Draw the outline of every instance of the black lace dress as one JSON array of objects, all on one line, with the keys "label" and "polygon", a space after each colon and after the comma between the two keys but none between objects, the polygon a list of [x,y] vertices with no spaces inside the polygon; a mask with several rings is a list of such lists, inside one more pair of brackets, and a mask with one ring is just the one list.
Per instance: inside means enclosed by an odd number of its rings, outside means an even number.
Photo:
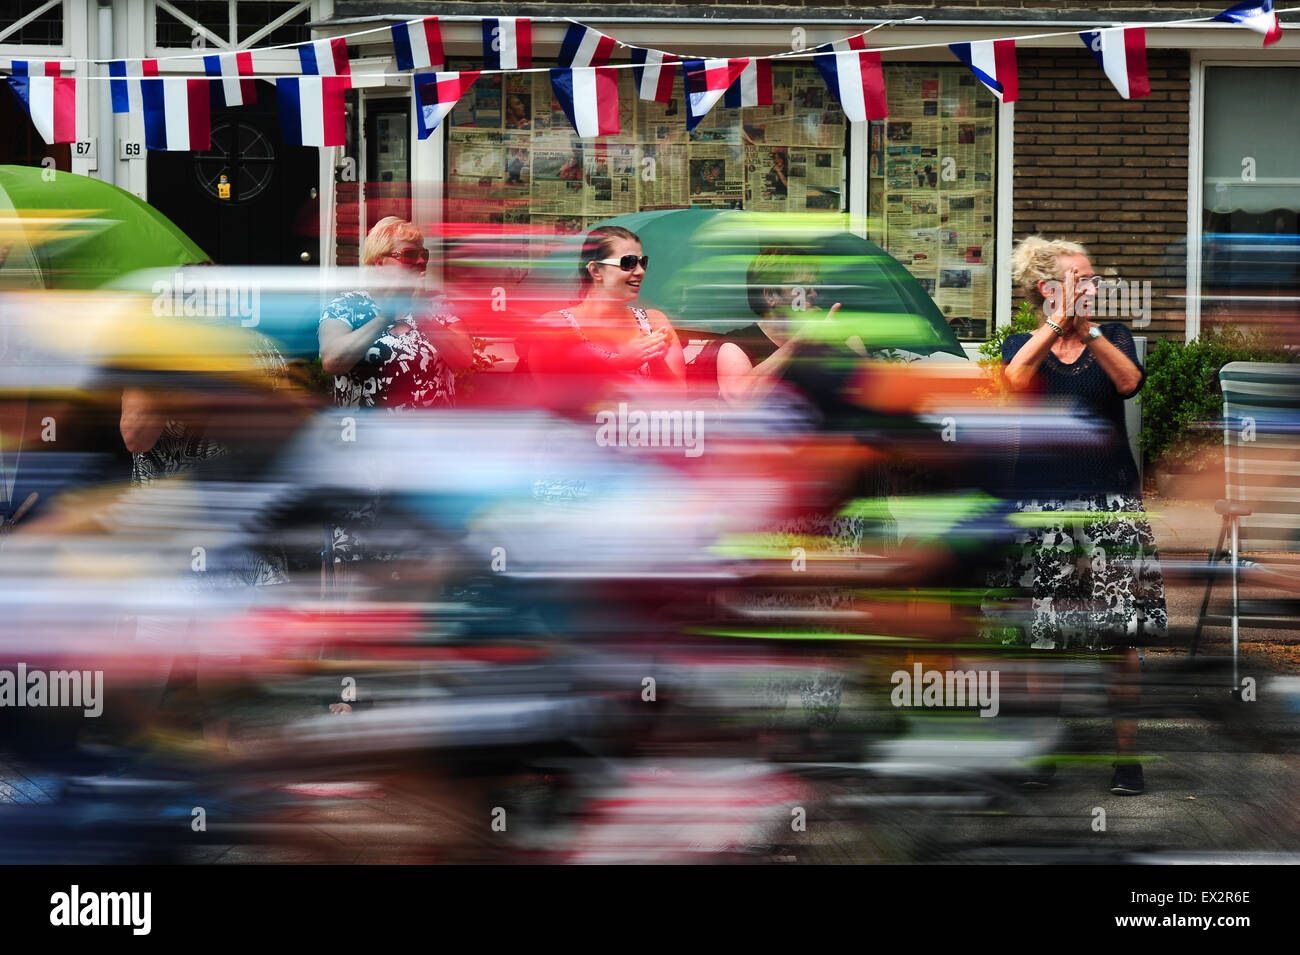
[{"label": "black lace dress", "polygon": [[[1167,632],[1167,613],[1155,542],[1141,499],[1139,473],[1130,451],[1124,417],[1124,401],[1132,395],[1121,395],[1091,351],[1086,349],[1075,362],[1066,364],[1050,351],[1037,370],[1035,389],[1041,395],[1074,399],[1078,425],[1045,449],[1023,439],[1015,460],[1013,484],[1016,500],[1013,521],[1019,529],[1010,558],[988,581],[1003,596],[1019,595],[1011,609],[991,594],[984,609],[995,625],[987,634],[1005,643],[1021,643],[1038,648],[1088,647],[1096,650],[1158,642]],[[1102,334],[1140,368],[1130,330],[1119,322],[1101,325]],[[1027,333],[1009,336],[1003,344],[1003,364],[1009,363],[1030,338]]]}]

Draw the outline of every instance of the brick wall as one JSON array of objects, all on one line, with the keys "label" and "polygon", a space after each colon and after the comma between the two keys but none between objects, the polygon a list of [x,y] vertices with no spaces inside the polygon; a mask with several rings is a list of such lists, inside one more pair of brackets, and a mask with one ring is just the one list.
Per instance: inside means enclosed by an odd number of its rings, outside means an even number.
[{"label": "brick wall", "polygon": [[1034,233],[1077,240],[1088,246],[1096,272],[1106,274],[1112,269],[1124,280],[1152,281],[1153,319],[1145,334],[1155,337],[1183,337],[1185,311],[1179,298],[1185,292],[1185,260],[1179,243],[1186,238],[1187,202],[1189,64],[1184,51],[1148,51],[1148,63],[1152,92],[1147,98],[1124,102],[1084,49],[1055,54],[1018,51],[1020,98],[1015,111],[1014,238]]}]

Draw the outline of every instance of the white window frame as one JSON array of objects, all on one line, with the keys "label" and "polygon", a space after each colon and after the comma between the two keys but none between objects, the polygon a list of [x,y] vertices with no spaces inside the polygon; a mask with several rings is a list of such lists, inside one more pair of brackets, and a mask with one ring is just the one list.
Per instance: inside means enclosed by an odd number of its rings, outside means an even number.
[{"label": "white window frame", "polygon": [[[73,31],[72,12],[71,8],[73,0],[44,0],[13,23],[0,26],[0,58],[62,58],[70,55],[71,37]],[[63,25],[62,33],[63,41],[57,46],[18,43],[13,37],[27,24],[57,6],[61,6]]]},{"label": "white window frame", "polygon": [[1201,249],[1203,237],[1203,176],[1205,72],[1208,67],[1246,67],[1287,66],[1300,70],[1300,59],[1293,50],[1234,50],[1230,53],[1212,50],[1191,50],[1190,60],[1187,250],[1185,301],[1185,341],[1191,342],[1201,333]]}]

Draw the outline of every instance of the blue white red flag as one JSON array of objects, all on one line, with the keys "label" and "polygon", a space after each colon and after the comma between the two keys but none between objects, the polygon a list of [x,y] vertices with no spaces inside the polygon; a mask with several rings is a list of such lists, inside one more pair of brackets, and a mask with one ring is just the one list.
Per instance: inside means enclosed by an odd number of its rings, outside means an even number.
[{"label": "blue white red flag", "polygon": [[687,129],[691,131],[724,95],[729,87],[739,78],[750,62],[748,58],[690,60],[683,62],[683,80],[687,112]]},{"label": "blue white red flag", "polygon": [[1264,35],[1263,45],[1267,46],[1278,41],[1282,34],[1282,29],[1277,17],[1272,0],[1255,1],[1247,0],[1228,9],[1214,17],[1213,21],[1235,23]]},{"label": "blue white red flag", "polygon": [[437,17],[426,17],[421,19],[392,25],[391,29],[397,65],[400,70],[431,69],[438,70],[445,62],[440,26]]},{"label": "blue white red flag", "polygon": [[334,76],[301,76],[276,79],[278,105],[282,134],[286,143],[292,145],[324,147],[345,145],[345,123],[344,94],[351,84],[349,78]]},{"label": "blue white red flag", "polygon": [[298,46],[298,50],[302,73],[308,75],[333,76],[349,76],[350,71],[345,38],[336,36],[335,38],[318,40]]},{"label": "blue white red flag", "polygon": [[118,60],[110,62],[110,88],[113,113],[141,112],[143,108],[140,90],[140,78],[158,76],[158,67],[156,58],[143,60]]},{"label": "blue white red flag", "polygon": [[558,62],[561,67],[596,67],[608,65],[617,44],[612,38],[580,24],[572,24],[566,32],[559,55]]},{"label": "blue white red flag", "polygon": [[1003,102],[1015,102],[1018,98],[1018,76],[1015,43],[1013,39],[950,44],[949,48],[959,60],[969,68],[978,80]]},{"label": "blue white red flag", "polygon": [[140,80],[144,112],[146,148],[152,150],[207,151],[210,147],[210,81],[203,79],[173,78],[147,78]]},{"label": "blue white red flag", "polygon": [[492,70],[511,69],[527,69],[532,67],[532,41],[531,22],[529,18],[504,17],[500,18],[483,18],[482,23],[483,44],[485,67]]},{"label": "blue white red flag", "polygon": [[772,105],[772,85],[771,61],[767,59],[752,58],[739,77],[725,93],[723,105],[729,108],[768,106]]},{"label": "blue white red flag", "polygon": [[612,68],[556,68],[550,71],[553,93],[579,137],[584,138],[618,134],[620,130],[617,70]]},{"label": "blue white red flag", "polygon": [[211,77],[211,100],[214,108],[256,104],[256,82],[253,78],[252,52],[241,52],[204,55],[205,73]]},{"label": "blue white red flag", "polygon": [[631,53],[633,61],[642,65],[633,68],[634,77],[639,99],[664,103],[672,101],[675,78],[676,64],[680,59],[675,55],[647,49],[633,48]]},{"label": "blue white red flag", "polygon": [[44,61],[36,61],[13,59],[11,63],[11,75],[17,76],[50,77],[58,77],[62,75],[60,62],[56,60]]},{"label": "blue white red flag", "polygon": [[1145,42],[1145,29],[1141,27],[1131,27],[1082,32],[1078,34],[1123,99],[1146,97],[1150,92]]},{"label": "blue white red flag", "polygon": [[865,51],[865,42],[861,35],[819,47],[813,61],[850,122],[858,122],[886,118],[888,114],[880,52]]},{"label": "blue white red flag", "polygon": [[9,79],[10,87],[21,103],[39,134],[47,144],[69,143],[77,141],[78,123],[76,104],[75,78],[48,74],[42,67],[42,73],[28,74],[28,62],[14,60],[12,64],[13,72]]},{"label": "blue white red flag", "polygon": [[417,125],[419,140],[427,139],[431,133],[450,112],[460,98],[480,75],[478,71],[438,72],[426,74],[417,74],[414,81]]}]

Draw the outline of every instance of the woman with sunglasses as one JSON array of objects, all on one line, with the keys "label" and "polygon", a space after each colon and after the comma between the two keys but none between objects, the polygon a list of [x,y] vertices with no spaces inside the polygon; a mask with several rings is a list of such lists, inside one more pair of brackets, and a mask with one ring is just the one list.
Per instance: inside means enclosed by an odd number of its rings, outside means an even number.
[{"label": "woman with sunglasses", "polygon": [[454,371],[472,366],[473,354],[471,339],[456,327],[459,320],[441,300],[428,297],[423,284],[429,256],[419,229],[409,222],[392,216],[380,220],[369,232],[362,247],[362,263],[371,269],[371,289],[344,293],[325,305],[318,328],[322,369],[334,377],[334,404],[346,407],[424,408],[454,405]]},{"label": "woman with sunglasses", "polygon": [[620,226],[594,228],[587,238],[580,258],[579,273],[583,294],[579,303],[543,316],[543,326],[554,332],[535,343],[529,354],[529,364],[535,375],[596,375],[684,389],[686,372],[683,352],[671,323],[661,312],[635,304],[649,264],[638,235]]}]

